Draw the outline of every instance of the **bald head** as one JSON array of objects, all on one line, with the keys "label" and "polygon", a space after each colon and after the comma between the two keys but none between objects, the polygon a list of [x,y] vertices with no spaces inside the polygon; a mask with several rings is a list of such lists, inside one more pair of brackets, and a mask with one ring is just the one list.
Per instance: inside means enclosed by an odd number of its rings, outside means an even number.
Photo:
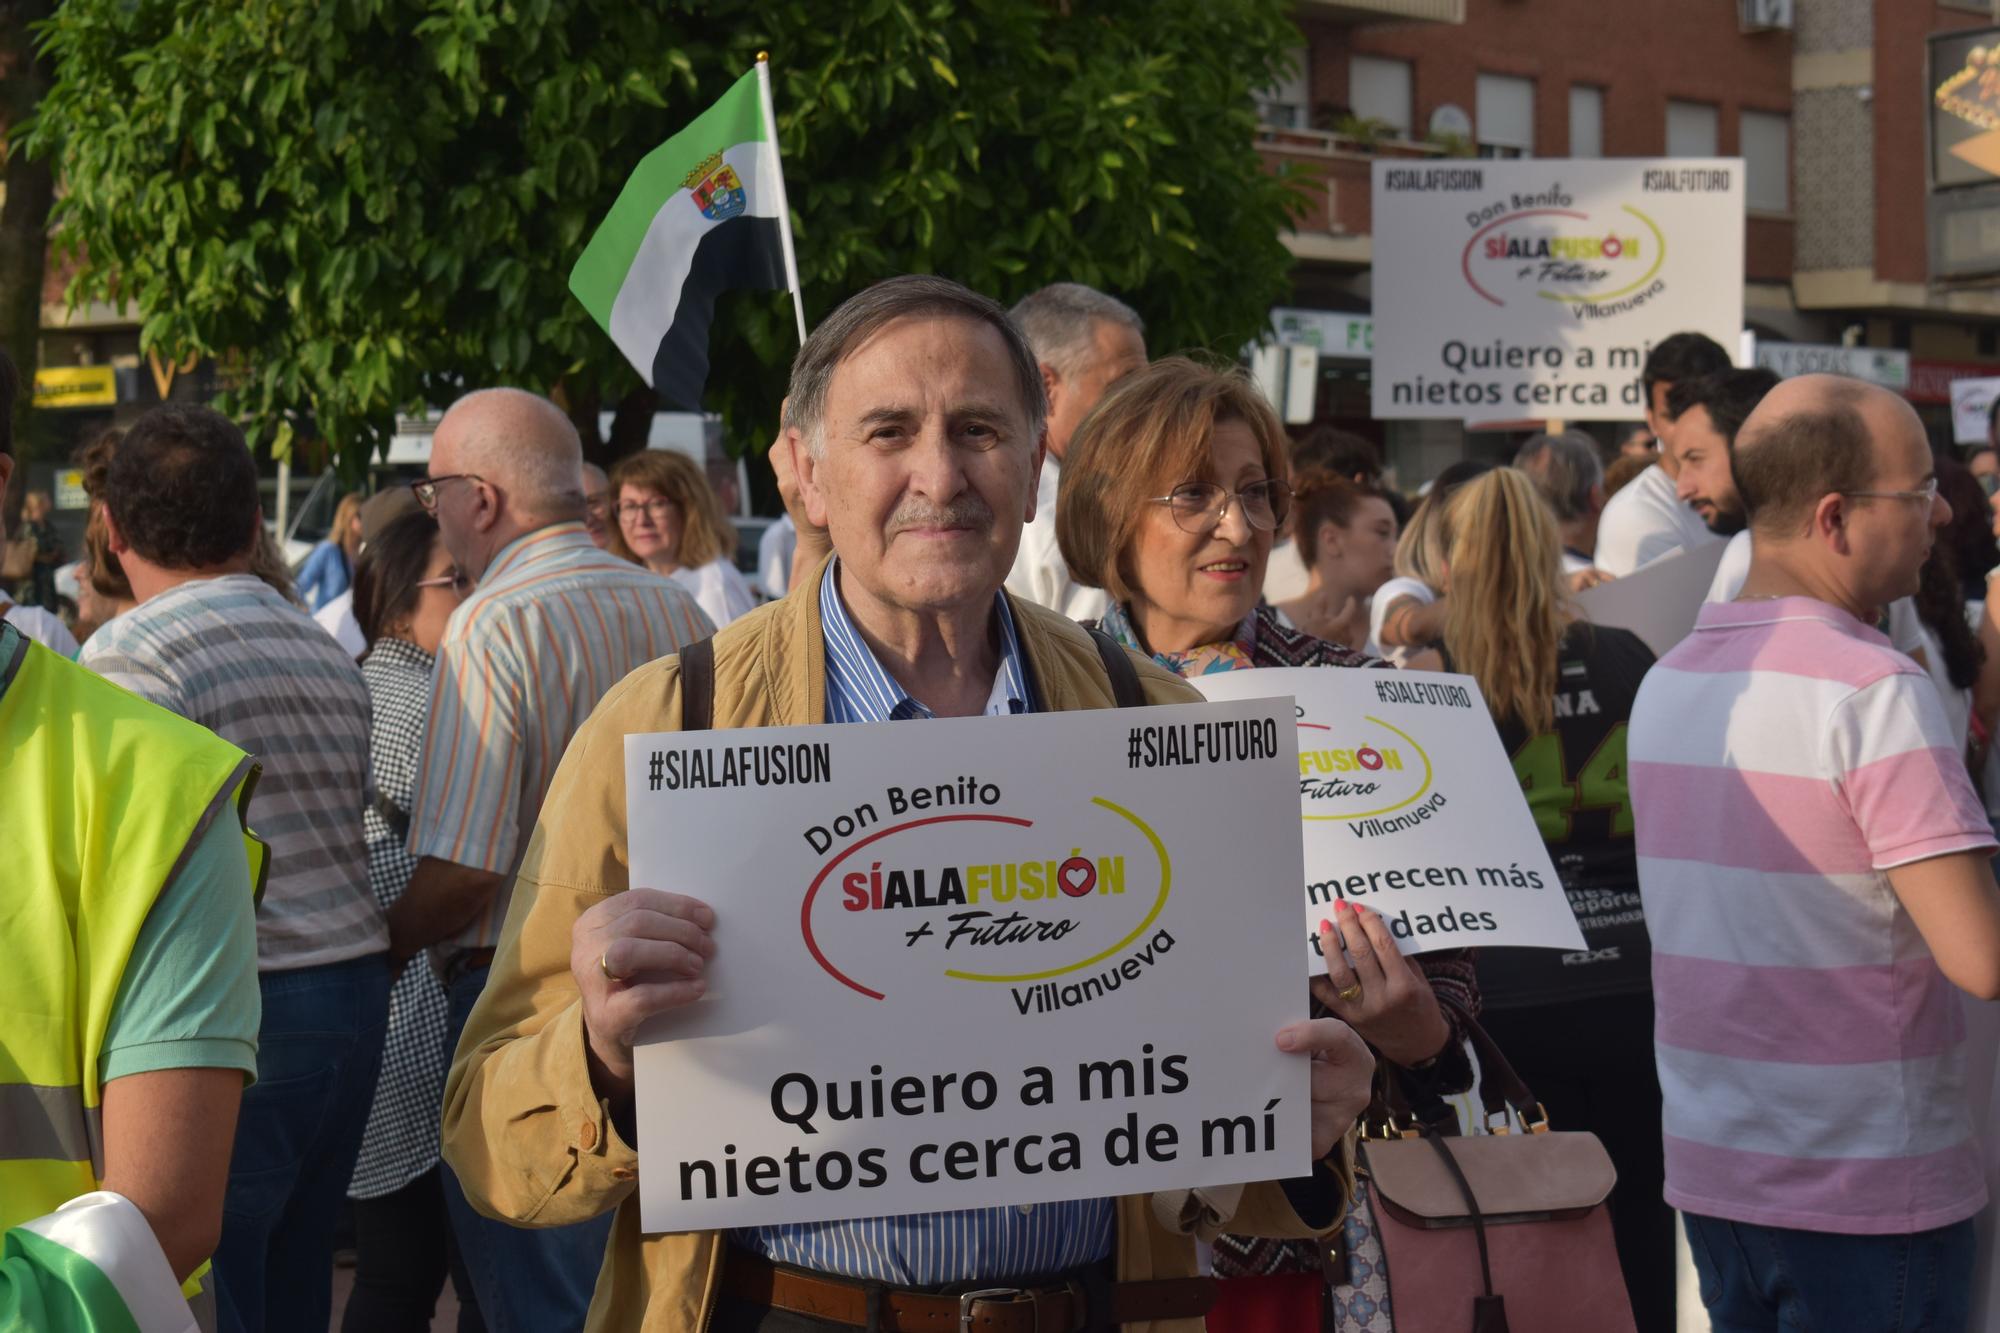
[{"label": "bald head", "polygon": [[521,521],[532,524],[580,518],[583,500],[582,454],[578,433],[561,409],[544,397],[513,388],[495,388],[471,392],[455,402],[440,422],[433,439],[432,475],[469,474],[481,477],[503,493],[508,510]]},{"label": "bald head", "polygon": [[1903,455],[1928,455],[1923,425],[1905,400],[1881,387],[1842,376],[1816,374],[1787,379],[1772,389],[1745,420],[1736,440],[1732,460],[1735,480],[1754,531],[1780,538],[1803,532],[1820,500],[1827,495],[1871,489],[1886,467],[1911,461]]}]

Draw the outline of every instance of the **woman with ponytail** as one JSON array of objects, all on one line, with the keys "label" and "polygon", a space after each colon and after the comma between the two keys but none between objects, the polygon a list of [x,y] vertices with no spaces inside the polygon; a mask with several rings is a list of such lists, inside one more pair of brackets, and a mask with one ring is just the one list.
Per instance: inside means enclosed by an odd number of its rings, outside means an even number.
[{"label": "woman with ponytail", "polygon": [[1485,1027],[1548,1107],[1556,1127],[1589,1130],[1601,1138],[1619,1173],[1610,1205],[1621,1264],[1641,1333],[1674,1329],[1674,1217],[1663,1201],[1661,1093],[1654,1061],[1650,950],[1641,910],[1625,758],[1626,732],[1633,700],[1654,654],[1629,631],[1588,624],[1569,602],[1556,520],[1524,472],[1500,467],[1464,484],[1442,514],[1445,667],[1477,680],[1585,936],[1586,950],[1569,955],[1546,949],[1484,948],[1477,959]]}]

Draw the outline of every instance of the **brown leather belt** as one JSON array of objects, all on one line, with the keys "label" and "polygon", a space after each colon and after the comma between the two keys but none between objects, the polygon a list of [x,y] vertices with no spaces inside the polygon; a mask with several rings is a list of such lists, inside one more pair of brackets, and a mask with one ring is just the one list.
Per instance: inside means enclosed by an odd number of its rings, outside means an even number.
[{"label": "brown leather belt", "polygon": [[1214,1281],[1204,1277],[1111,1283],[1099,1285],[1109,1309],[1099,1312],[1088,1309],[1083,1285],[1075,1282],[1038,1288],[986,1287],[951,1296],[892,1287],[873,1287],[844,1279],[776,1266],[761,1258],[732,1247],[725,1260],[722,1289],[739,1300],[858,1328],[870,1328],[870,1304],[875,1304],[873,1327],[884,1333],[1080,1333],[1095,1323],[1106,1326],[1167,1319],[1186,1319],[1204,1316],[1214,1301]]}]

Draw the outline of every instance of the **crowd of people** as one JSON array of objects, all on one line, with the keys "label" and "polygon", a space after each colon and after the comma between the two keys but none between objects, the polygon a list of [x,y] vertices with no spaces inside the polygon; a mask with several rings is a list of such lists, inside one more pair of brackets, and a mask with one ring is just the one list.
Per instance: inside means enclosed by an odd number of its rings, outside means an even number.
[{"label": "crowd of people", "polygon": [[[1506,465],[1461,461],[1406,498],[1368,440],[1322,428],[1295,442],[1240,368],[1148,352],[1140,314],[1111,296],[1064,282],[1005,308],[944,278],[898,277],[854,295],[798,352],[771,460],[788,513],[766,538],[756,592],[736,567],[728,509],[697,462],[661,449],[593,468],[560,407],[516,388],[469,392],[443,415],[423,480],[346,500],[296,579],[273,551],[242,431],[209,408],[163,403],[88,451],[82,643],[27,603],[0,604],[0,830],[23,884],[0,924],[8,955],[0,1065],[0,1232],[67,1218],[118,1291],[230,1331],[327,1327],[336,1220],[349,1200],[357,1255],[346,1330],[426,1329],[449,1281],[464,1329],[962,1329],[1393,1330],[1395,1309],[1352,1146],[1388,1096],[1447,1098],[1474,1086],[1473,1035],[1494,1039],[1563,1127],[1594,1132],[1618,1170],[1610,1206],[1620,1273],[1637,1329],[1674,1330],[1676,1208],[1717,1330],[1967,1327],[1985,1191],[1961,997],[2000,998],[1991,732],[2000,711],[2000,608],[1983,595],[1995,565],[1992,456],[1936,458],[1907,403],[1856,381],[1742,370],[1699,334],[1664,340],[1644,365],[1645,437],[1607,454],[1581,431],[1537,435]],[[633,1091],[635,1034],[701,998],[730,904],[629,880],[622,737],[660,730],[988,716],[1199,700],[1189,677],[1270,667],[1455,670],[1476,679],[1584,935],[1585,950],[1454,949],[1404,956],[1378,912],[1343,900],[1320,929],[1327,975],[1308,979],[1310,1014],[1273,1037],[1312,1066],[1313,1158],[1219,1214],[1153,1196],[660,1235],[641,1230]],[[1579,611],[1580,591],[1726,538],[1694,631],[1664,655]],[[12,1242],[0,1264],[0,1325],[55,1328],[93,1299],[74,1267]],[[19,387],[0,355],[0,431]]]}]

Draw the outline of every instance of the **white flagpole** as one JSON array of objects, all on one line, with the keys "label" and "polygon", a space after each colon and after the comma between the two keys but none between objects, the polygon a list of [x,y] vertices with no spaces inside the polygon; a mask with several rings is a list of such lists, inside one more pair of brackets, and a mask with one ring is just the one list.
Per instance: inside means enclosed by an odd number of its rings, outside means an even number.
[{"label": "white flagpole", "polygon": [[769,73],[768,53],[760,51],[757,57],[757,70],[762,109],[774,172],[780,216],[782,253],[788,283],[793,297],[798,334],[802,346],[807,337],[801,290],[779,148]]}]

